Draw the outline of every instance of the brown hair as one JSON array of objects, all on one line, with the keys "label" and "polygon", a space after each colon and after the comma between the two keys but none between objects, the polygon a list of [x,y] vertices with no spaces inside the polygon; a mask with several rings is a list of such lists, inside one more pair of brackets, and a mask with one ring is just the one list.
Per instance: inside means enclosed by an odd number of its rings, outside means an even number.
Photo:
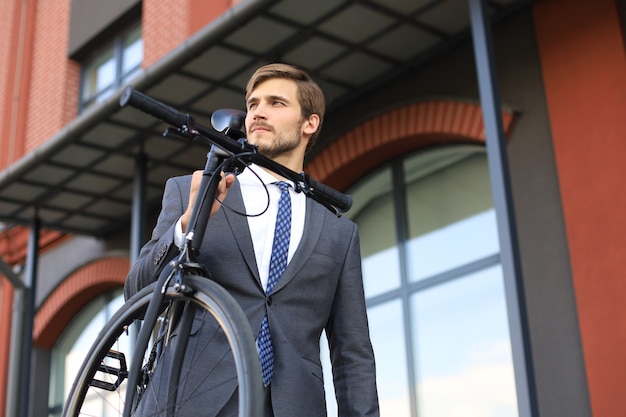
[{"label": "brown hair", "polygon": [[296,83],[298,92],[298,98],[301,108],[301,114],[303,119],[308,119],[312,114],[318,114],[320,121],[317,131],[311,136],[306,150],[309,151],[319,135],[324,117],[325,105],[325,99],[320,87],[312,79],[306,72],[294,66],[280,63],[266,65],[257,69],[248,82],[246,89],[246,102],[256,87],[265,81],[278,78],[291,80]]}]

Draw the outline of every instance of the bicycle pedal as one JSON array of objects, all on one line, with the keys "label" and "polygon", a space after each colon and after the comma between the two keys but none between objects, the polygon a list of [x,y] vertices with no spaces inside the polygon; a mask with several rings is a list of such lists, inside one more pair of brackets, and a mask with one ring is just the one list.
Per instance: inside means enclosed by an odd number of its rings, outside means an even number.
[{"label": "bicycle pedal", "polygon": [[[124,353],[112,350],[111,350],[106,354],[105,358],[98,367],[97,372],[115,376],[116,380],[113,382],[107,382],[94,378],[90,383],[91,386],[112,392],[115,391],[128,376],[128,369]],[[105,362],[107,358],[117,361],[118,366],[107,364]]]}]

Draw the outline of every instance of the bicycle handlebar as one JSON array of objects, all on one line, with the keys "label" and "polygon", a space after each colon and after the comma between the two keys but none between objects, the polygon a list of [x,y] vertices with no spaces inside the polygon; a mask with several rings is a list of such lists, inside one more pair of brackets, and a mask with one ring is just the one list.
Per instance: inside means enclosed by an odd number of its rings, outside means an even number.
[{"label": "bicycle handlebar", "polygon": [[183,133],[197,135],[214,144],[226,151],[236,156],[245,154],[245,158],[293,181],[296,185],[296,190],[304,193],[333,211],[338,215],[349,210],[352,205],[352,197],[336,190],[310,177],[305,172],[297,173],[261,154],[257,153],[257,148],[243,140],[236,141],[224,134],[196,123],[189,114],[185,114],[147,95],[137,91],[131,87],[127,87],[123,92],[120,98],[121,107],[131,106],[176,128]]}]

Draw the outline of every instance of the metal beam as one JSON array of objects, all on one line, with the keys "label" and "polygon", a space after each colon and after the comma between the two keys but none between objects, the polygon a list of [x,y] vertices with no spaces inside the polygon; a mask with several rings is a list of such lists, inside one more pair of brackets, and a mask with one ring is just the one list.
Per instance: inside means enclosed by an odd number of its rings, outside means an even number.
[{"label": "metal beam", "polygon": [[501,114],[500,92],[496,80],[495,62],[490,28],[484,0],[469,0],[470,17],[480,97],[486,135],[487,153],[500,245],[500,252],[506,298],[517,395],[519,417],[538,417],[537,399],[532,359],[531,348],[518,242],[506,144]]},{"label": "metal beam", "polygon": [[[36,212],[31,226],[27,252],[26,269],[23,282],[14,275],[13,279],[17,282],[13,303],[10,350],[9,355],[9,364],[7,396],[6,415],[21,417],[28,417],[29,407],[31,403],[30,394],[34,320],[36,287],[38,271],[40,235],[41,223]],[[6,264],[2,263],[3,273]]]},{"label": "metal beam", "polygon": [[25,288],[24,284],[18,275],[14,273],[11,267],[0,257],[0,272],[8,279],[12,286],[16,289],[21,289]]},{"label": "metal beam", "polygon": [[137,154],[135,161],[132,208],[131,223],[131,235],[130,250],[131,264],[134,264],[145,241],[146,207],[146,192],[147,182],[146,178],[147,160],[147,156],[143,151]]},{"label": "metal beam", "polygon": [[17,289],[14,293],[12,310],[11,315],[11,328],[8,371],[7,380],[5,416],[19,416],[21,379],[22,347],[22,333],[24,318],[24,303],[26,287]]},{"label": "metal beam", "polygon": [[39,257],[40,225],[41,223],[36,211],[31,228],[29,238],[25,278],[26,282],[26,288],[24,292],[25,298],[25,303],[22,339],[22,353],[20,395],[20,417],[28,417],[29,413],[31,376],[34,320],[35,312],[35,299],[37,284],[38,267]]}]

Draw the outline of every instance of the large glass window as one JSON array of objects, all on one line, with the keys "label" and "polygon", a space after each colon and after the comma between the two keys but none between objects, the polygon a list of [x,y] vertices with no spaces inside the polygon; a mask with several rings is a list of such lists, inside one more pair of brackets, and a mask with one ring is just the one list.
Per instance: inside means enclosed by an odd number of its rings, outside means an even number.
[{"label": "large glass window", "polygon": [[[112,316],[122,305],[124,301],[122,290],[118,290],[100,296],[83,309],[66,329],[52,350],[51,357],[51,377],[49,395],[49,417],[60,416],[63,404],[68,394],[74,379],[84,359],[99,333]],[[103,397],[86,400],[91,402],[92,410],[98,410],[93,415],[106,416]]]},{"label": "large glass window", "polygon": [[492,204],[488,170],[484,153],[470,150],[464,147],[445,147],[431,152],[419,153],[403,161],[403,171],[407,204],[405,227],[408,231],[407,258],[409,270],[408,276],[411,281],[424,279],[484,258],[499,252],[495,216]]},{"label": "large glass window", "polygon": [[411,301],[414,361],[418,411],[418,416],[469,416],[512,417],[517,415],[517,407],[503,289],[502,273],[498,264],[412,294]]},{"label": "large glass window", "polygon": [[394,201],[392,197],[392,173],[390,168],[385,168],[374,174],[350,191],[353,197],[354,204],[349,214],[353,214],[353,221],[358,217],[359,230],[361,241],[361,248],[363,255],[363,269],[364,289],[367,298],[400,288],[401,282],[399,251]]},{"label": "large glass window", "polygon": [[[485,151],[482,146],[458,145],[423,150],[396,160],[366,177],[348,191],[354,198],[353,209],[346,214],[358,224],[361,237],[364,281],[372,341],[377,363],[377,380],[382,416],[418,417],[513,417],[518,415],[502,273],[499,260],[499,246]],[[329,415],[336,415],[332,387],[328,387]],[[326,373],[331,374],[325,358]]]},{"label": "large glass window", "polygon": [[140,66],[143,59],[143,44],[140,26],[118,37],[107,47],[87,61],[83,65],[81,88],[81,111],[91,105],[102,101],[108,97],[119,87],[137,75],[140,71]]}]

